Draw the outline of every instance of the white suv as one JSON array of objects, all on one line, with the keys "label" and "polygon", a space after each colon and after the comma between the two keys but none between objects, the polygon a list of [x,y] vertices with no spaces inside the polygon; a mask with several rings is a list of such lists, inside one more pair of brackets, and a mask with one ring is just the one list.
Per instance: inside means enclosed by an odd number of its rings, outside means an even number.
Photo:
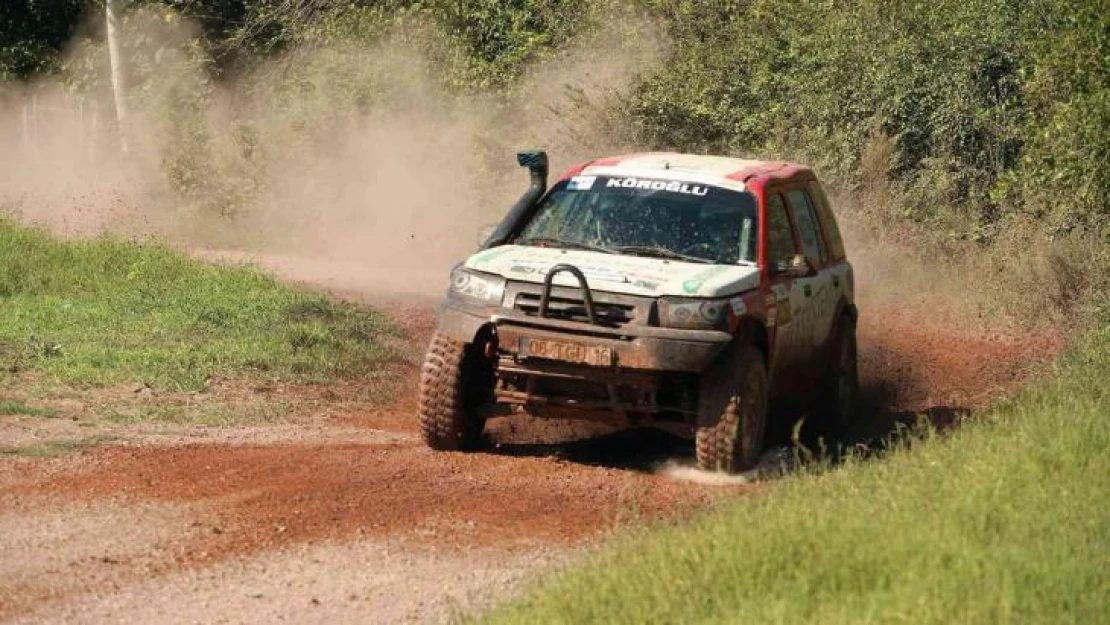
[{"label": "white suv", "polygon": [[598,419],[630,425],[650,425],[696,438],[697,460],[703,469],[731,472],[754,466],[764,445],[769,401],[777,396],[805,394],[830,424],[842,424],[852,415],[858,393],[853,273],[825,194],[811,169],[796,164],[672,153],[648,153],[598,159],[573,168],[547,190],[547,156],[539,151],[518,154],[518,162],[531,170],[532,185],[478,252],[456,267],[422,371],[419,417],[423,439],[434,449],[469,449],[479,443],[486,418],[521,411],[543,418]]}]

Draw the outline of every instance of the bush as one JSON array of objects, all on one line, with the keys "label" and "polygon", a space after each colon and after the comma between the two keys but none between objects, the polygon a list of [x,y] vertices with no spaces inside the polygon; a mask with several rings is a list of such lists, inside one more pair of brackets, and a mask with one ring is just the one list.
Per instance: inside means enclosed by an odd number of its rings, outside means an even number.
[{"label": "bush", "polygon": [[894,142],[887,175],[933,207],[908,212],[913,219],[928,219],[943,205],[961,206],[970,231],[1000,221],[1008,212],[1057,212],[1052,228],[1095,230],[1106,222],[1106,180],[1097,170],[1107,162],[1110,39],[1105,35],[1110,6],[1103,2],[986,0],[898,3],[869,0],[833,4],[814,0],[785,4],[767,1],[706,3],[677,0],[656,3],[669,19],[677,50],[670,63],[645,82],[631,106],[650,143],[686,150],[765,155],[793,154],[819,165],[826,174],[844,183],[860,182],[863,155],[871,138],[880,133]]}]

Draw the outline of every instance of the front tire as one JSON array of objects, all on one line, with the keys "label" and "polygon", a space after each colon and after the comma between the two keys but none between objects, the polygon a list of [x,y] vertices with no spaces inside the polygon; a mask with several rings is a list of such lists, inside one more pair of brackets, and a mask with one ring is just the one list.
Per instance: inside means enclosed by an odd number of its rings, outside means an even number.
[{"label": "front tire", "polygon": [[762,450],[768,410],[768,378],[763,355],[758,349],[749,345],[740,347],[732,356],[726,355],[703,374],[700,386],[699,409],[696,436],[696,451],[698,468],[709,471],[734,473],[752,468],[757,464]]},{"label": "front tire", "polygon": [[483,377],[478,369],[480,364],[472,353],[473,347],[437,334],[432,339],[422,368],[420,385],[419,418],[421,435],[427,446],[437,450],[465,450],[475,448],[480,441],[486,420],[475,411],[481,394],[474,387]]}]

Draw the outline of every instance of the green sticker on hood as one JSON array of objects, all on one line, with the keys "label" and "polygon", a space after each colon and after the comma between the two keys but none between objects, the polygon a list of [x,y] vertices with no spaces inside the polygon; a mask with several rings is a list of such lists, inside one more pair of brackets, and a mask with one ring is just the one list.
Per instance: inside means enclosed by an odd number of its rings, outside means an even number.
[{"label": "green sticker on hood", "polygon": [[705,271],[700,272],[682,283],[682,288],[686,293],[693,294],[700,290],[706,281],[715,276],[727,270],[728,267],[718,265],[707,268]]},{"label": "green sticker on hood", "polygon": [[471,261],[475,264],[484,264],[492,261],[508,252],[512,251],[512,248],[508,246],[499,246],[481,252],[471,257]]}]

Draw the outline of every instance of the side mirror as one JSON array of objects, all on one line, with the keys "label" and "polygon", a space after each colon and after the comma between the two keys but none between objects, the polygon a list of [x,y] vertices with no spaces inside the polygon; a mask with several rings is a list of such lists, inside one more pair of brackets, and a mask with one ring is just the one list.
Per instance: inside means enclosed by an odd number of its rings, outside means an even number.
[{"label": "side mirror", "polygon": [[795,254],[788,263],[780,261],[776,264],[775,273],[779,275],[785,274],[793,278],[802,278],[811,277],[818,274],[816,267],[803,254]]}]

